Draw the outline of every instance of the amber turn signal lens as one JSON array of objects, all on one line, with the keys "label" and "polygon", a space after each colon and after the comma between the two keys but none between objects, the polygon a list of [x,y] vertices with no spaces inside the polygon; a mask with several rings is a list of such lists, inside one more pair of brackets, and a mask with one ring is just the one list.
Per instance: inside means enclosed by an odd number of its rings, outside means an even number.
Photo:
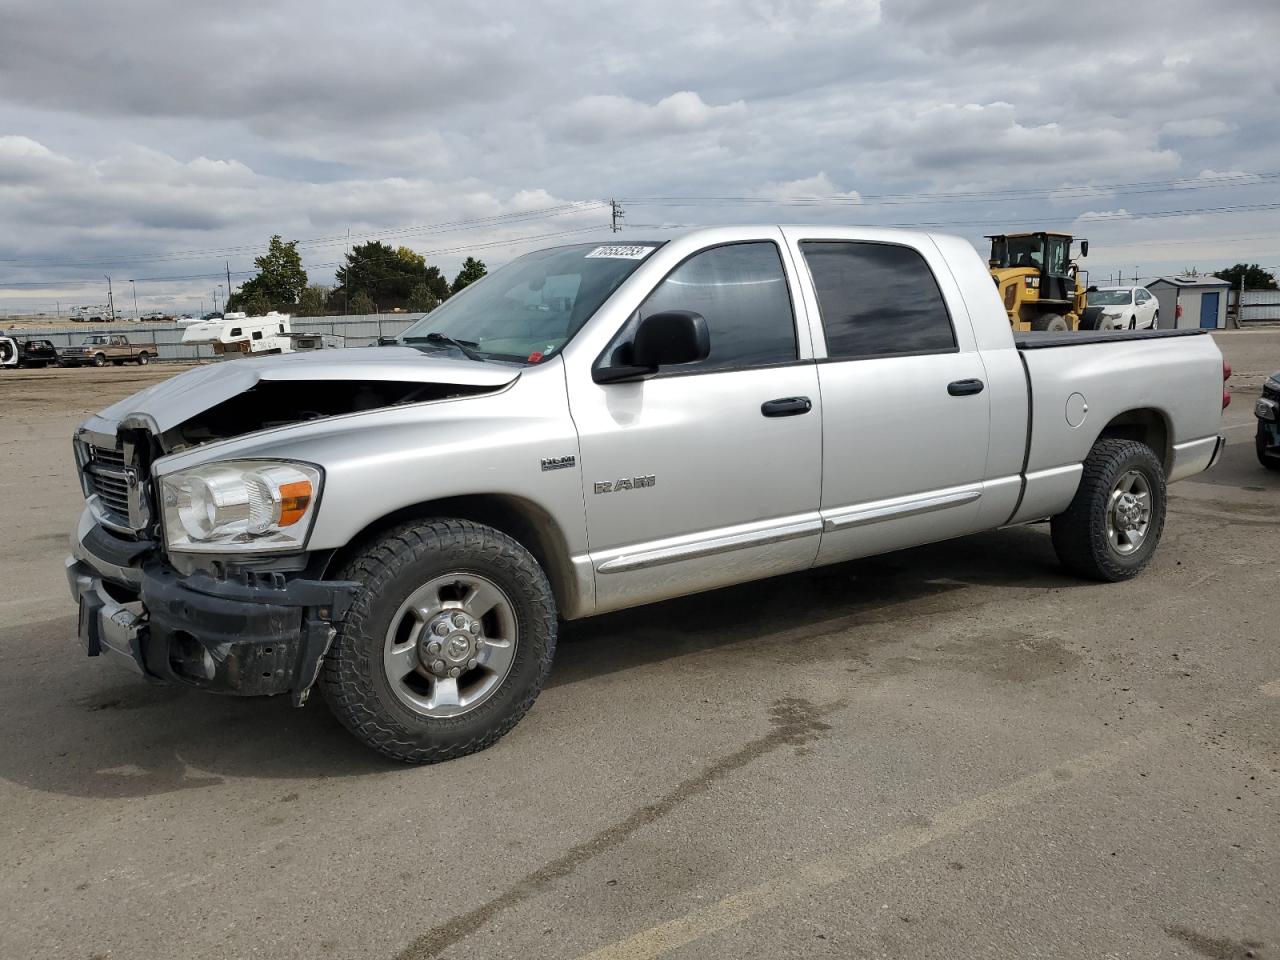
[{"label": "amber turn signal lens", "polygon": [[312,496],[312,486],[310,480],[304,480],[283,484],[280,488],[280,517],[277,525],[283,527],[291,525],[303,518],[311,502]]}]

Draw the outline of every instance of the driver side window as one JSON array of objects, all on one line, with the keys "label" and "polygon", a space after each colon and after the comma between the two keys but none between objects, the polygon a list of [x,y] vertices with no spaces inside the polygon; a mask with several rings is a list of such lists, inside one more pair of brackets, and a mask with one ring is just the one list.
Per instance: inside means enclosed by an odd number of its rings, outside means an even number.
[{"label": "driver side window", "polygon": [[616,346],[630,341],[640,318],[667,311],[692,311],[704,316],[709,333],[710,355],[704,360],[669,368],[669,372],[706,372],[744,369],[796,361],[798,357],[796,327],[790,294],[777,245],[769,241],[756,241],[724,245],[703,251],[681,263],[655,288],[615,341]]}]

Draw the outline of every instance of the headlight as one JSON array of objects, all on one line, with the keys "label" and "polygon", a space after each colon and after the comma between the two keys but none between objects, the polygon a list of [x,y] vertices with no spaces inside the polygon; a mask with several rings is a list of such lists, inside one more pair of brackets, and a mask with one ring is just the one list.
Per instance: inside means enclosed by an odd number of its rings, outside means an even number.
[{"label": "headlight", "polygon": [[214,463],[162,477],[161,486],[164,530],[168,548],[180,552],[226,552],[277,551],[303,548],[312,523],[322,481],[321,471],[312,465],[292,462],[244,460]]}]

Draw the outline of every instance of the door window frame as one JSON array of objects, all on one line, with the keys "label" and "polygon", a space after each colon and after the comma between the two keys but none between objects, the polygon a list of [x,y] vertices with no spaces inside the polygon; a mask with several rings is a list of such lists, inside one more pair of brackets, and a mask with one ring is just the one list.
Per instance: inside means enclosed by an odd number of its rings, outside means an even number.
[{"label": "door window frame", "polygon": [[761,237],[734,240],[711,244],[689,253],[668,270],[644,295],[611,336],[590,366],[591,371],[609,368],[609,356],[621,345],[618,338],[657,290],[676,272],[692,259],[714,250],[749,244],[770,244],[777,255],[780,275],[786,288],[796,353],[795,359],[715,369],[681,369],[687,364],[675,365],[668,370],[661,369],[639,381],[705,375],[728,374],[757,370],[782,368],[816,363],[815,357],[803,357],[800,322],[795,291],[788,273],[784,245],[774,238]]}]

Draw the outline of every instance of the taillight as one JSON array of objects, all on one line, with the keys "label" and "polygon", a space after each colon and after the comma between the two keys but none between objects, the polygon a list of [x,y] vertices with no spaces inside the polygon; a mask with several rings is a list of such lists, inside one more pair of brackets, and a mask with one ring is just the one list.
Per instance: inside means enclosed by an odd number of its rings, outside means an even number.
[{"label": "taillight", "polygon": [[1226,387],[1226,381],[1230,378],[1232,371],[1230,364],[1225,360],[1223,360],[1222,367],[1222,374],[1224,386],[1222,400],[1222,408],[1225,410],[1229,405],[1231,401],[1231,396]]}]

